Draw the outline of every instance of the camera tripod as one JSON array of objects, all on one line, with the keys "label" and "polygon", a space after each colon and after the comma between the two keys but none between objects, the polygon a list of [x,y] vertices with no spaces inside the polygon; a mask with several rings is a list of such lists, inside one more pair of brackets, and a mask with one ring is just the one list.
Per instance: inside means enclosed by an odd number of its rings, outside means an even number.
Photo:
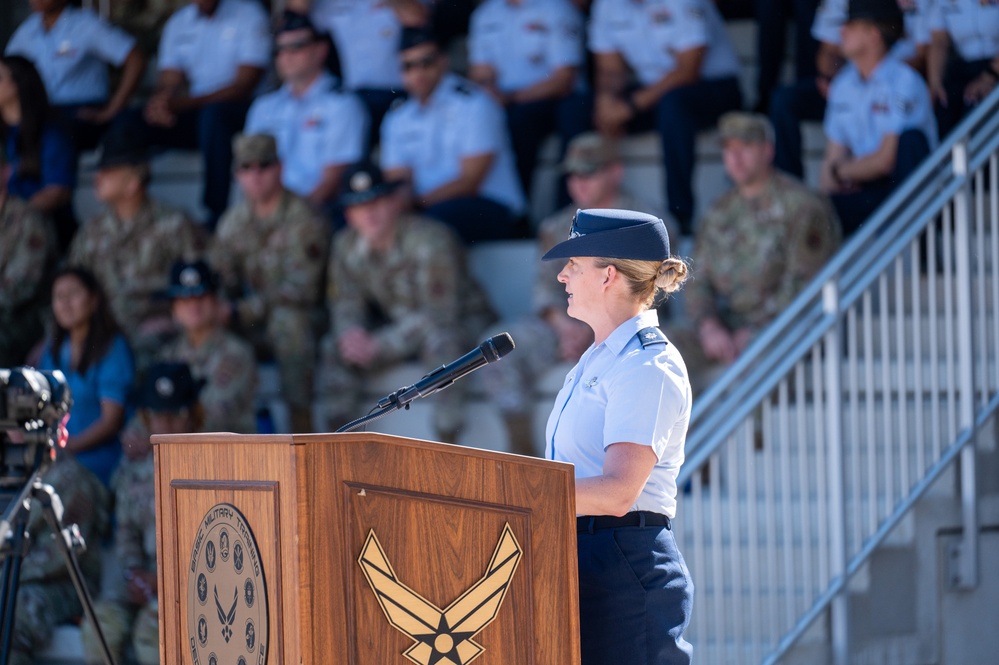
[{"label": "camera tripod", "polygon": [[8,507],[0,524],[0,558],[3,562],[0,591],[0,665],[8,665],[13,633],[19,576],[22,561],[30,547],[30,537],[27,530],[31,499],[38,501],[42,509],[44,517],[58,543],[72,581],[86,616],[93,626],[102,649],[105,665],[116,665],[114,659],[95,614],[91,597],[83,578],[76,551],[85,551],[86,545],[76,524],[64,526],[62,518],[64,512],[62,502],[52,486],[42,483],[40,470],[34,473]]}]

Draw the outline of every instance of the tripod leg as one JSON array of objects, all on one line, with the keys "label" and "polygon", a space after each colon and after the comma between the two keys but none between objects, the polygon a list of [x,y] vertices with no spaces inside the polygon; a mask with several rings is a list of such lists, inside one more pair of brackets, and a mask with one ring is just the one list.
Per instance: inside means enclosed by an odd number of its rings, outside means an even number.
[{"label": "tripod leg", "polygon": [[3,540],[0,547],[4,562],[0,591],[0,665],[7,665],[10,657],[15,623],[17,594],[21,563],[28,546],[27,525],[27,509],[18,512],[21,503],[25,503],[23,495],[5,517],[18,516],[9,521],[6,518],[3,522],[2,534]]},{"label": "tripod leg", "polygon": [[44,516],[56,538],[66,563],[68,571],[86,616],[93,626],[104,656],[105,665],[117,665],[109,647],[95,613],[92,599],[83,578],[82,571],[75,553],[75,548],[85,548],[85,544],[76,524],[65,527],[62,523],[63,506],[59,496],[51,486],[43,484],[40,480],[36,480],[32,489],[32,496],[41,504]]}]

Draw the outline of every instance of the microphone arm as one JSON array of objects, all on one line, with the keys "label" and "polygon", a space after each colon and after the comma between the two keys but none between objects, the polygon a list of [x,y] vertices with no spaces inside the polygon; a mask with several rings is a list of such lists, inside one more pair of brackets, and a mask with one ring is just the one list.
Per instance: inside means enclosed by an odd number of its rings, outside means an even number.
[{"label": "microphone arm", "polygon": [[497,361],[514,349],[515,345],[509,333],[504,332],[487,340],[474,349],[453,362],[435,369],[410,386],[402,387],[379,400],[373,412],[349,423],[337,430],[338,433],[352,431],[366,423],[379,418],[392,411],[408,408],[410,403],[420,397],[425,397],[450,386],[457,380],[486,364]]}]

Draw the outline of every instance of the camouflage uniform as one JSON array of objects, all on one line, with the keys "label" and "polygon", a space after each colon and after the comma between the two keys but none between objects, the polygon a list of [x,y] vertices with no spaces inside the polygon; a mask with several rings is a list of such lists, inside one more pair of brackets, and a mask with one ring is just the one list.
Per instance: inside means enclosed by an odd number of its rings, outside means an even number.
[{"label": "camouflage uniform", "polygon": [[29,350],[44,335],[43,324],[49,298],[47,279],[56,257],[56,246],[54,230],[49,220],[26,204],[23,200],[8,196],[0,201],[0,296],[0,367],[9,367],[20,364]]},{"label": "camouflage uniform", "polygon": [[301,198],[285,190],[276,211],[267,218],[256,218],[248,201],[244,201],[229,209],[222,217],[212,247],[210,262],[220,274],[224,295],[234,300],[234,316],[238,331],[249,339],[261,354],[273,354],[278,364],[283,398],[293,412],[306,413],[310,410],[316,350],[316,329],[322,322],[321,307],[322,285],[329,243],[326,225]]},{"label": "camouflage uniform", "polygon": [[[481,370],[482,384],[489,392],[492,399],[504,414],[528,415],[534,404],[534,384],[543,372],[558,363],[558,340],[555,332],[543,318],[544,313],[550,309],[567,310],[565,286],[557,281],[557,276],[564,266],[564,261],[539,261],[533,293],[534,314],[509,324],[507,328],[516,343],[518,353],[512,354],[499,363],[492,363]],[[568,238],[573,217],[579,207],[570,205],[547,217],[538,228],[540,256],[557,244]],[[654,207],[639,201],[627,193],[620,193],[610,207],[646,212],[666,220],[670,237],[679,232],[668,217]]]},{"label": "camouflage uniform", "polygon": [[715,315],[730,331],[748,327],[756,333],[779,315],[833,254],[839,246],[841,237],[840,226],[829,203],[797,181],[781,173],[774,173],[763,195],[753,199],[746,199],[733,190],[716,202],[701,221],[695,245],[692,269],[692,279],[686,288],[686,302],[690,318],[697,323]]},{"label": "camouflage uniform", "polygon": [[[394,247],[387,253],[373,253],[355,230],[348,228],[336,235],[330,262],[328,295],[332,322],[331,334],[324,338],[318,389],[330,425],[337,425],[359,416],[357,386],[364,373],[343,364],[336,349],[336,339],[348,329],[360,327],[373,333],[381,353],[369,371],[376,371],[416,357],[427,366],[438,366],[459,356],[495,318],[485,296],[468,271],[460,241],[448,228],[439,222],[411,215],[404,215],[397,220]],[[456,433],[462,425],[462,381],[435,396],[435,424],[439,433]]]},{"label": "camouflage uniform", "polygon": [[[95,604],[95,612],[107,642],[118,663],[122,661],[122,650],[131,633],[134,651],[140,665],[151,665],[159,662],[158,606],[155,596],[139,608],[128,601],[125,574],[133,570],[156,572],[156,539],[154,493],[154,462],[151,454],[139,460],[123,459],[111,483],[115,492],[116,520],[114,550],[122,574],[121,578],[107,581],[103,598]],[[102,652],[89,620],[82,623],[82,634],[85,656],[88,663],[103,663]]]},{"label": "camouflage uniform", "polygon": [[69,253],[69,264],[86,267],[95,273],[107,294],[112,311],[132,345],[138,365],[144,365],[152,358],[161,340],[139,334],[142,322],[157,317],[171,318],[169,301],[154,298],[157,293],[167,288],[172,264],[183,257],[191,261],[203,251],[204,237],[202,230],[182,213],[150,200],[131,221],[123,221],[109,210],[82,226],[73,241]]},{"label": "camouflage uniform", "polygon": [[166,345],[160,353],[160,360],[184,362],[189,364],[193,377],[207,381],[199,394],[199,401],[203,408],[205,418],[201,429],[206,432],[223,432],[252,433],[256,431],[254,404],[257,382],[257,370],[253,350],[246,342],[225,330],[219,329],[200,346],[196,348],[183,336]]},{"label": "camouflage uniform", "polygon": [[679,347],[692,376],[712,371],[712,363],[704,355],[696,329],[706,318],[715,317],[730,331],[748,328],[755,335],[780,314],[835,252],[841,241],[840,225],[829,203],[793,178],[776,171],[761,196],[751,200],[732,190],[716,202],[701,221],[696,239],[690,279],[685,289],[687,311],[693,329],[671,331],[670,337]]},{"label": "camouflage uniform", "polygon": [[[78,618],[82,613],[82,608],[68,572],[65,560],[37,502],[32,502],[28,525],[32,544],[21,566],[10,662],[14,665],[31,665],[35,652],[46,647],[51,639],[54,627]],[[64,506],[63,525],[76,524],[89,547],[77,555],[83,575],[92,593],[98,587],[101,567],[99,542],[109,528],[108,494],[102,483],[67,453],[61,453],[59,460],[43,475],[43,481],[55,488]]]}]

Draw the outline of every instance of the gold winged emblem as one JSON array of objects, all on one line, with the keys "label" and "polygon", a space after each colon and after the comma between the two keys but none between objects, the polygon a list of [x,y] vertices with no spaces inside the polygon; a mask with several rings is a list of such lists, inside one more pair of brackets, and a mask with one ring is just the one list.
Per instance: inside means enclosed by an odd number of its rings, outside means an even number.
[{"label": "gold winged emblem", "polygon": [[522,551],[508,522],[504,528],[485,575],[443,611],[398,580],[374,531],[369,532],[358,561],[382,609],[391,625],[417,642],[403,654],[410,660],[420,665],[467,665],[485,650],[471,639],[495,618],[502,603],[522,555]]}]

